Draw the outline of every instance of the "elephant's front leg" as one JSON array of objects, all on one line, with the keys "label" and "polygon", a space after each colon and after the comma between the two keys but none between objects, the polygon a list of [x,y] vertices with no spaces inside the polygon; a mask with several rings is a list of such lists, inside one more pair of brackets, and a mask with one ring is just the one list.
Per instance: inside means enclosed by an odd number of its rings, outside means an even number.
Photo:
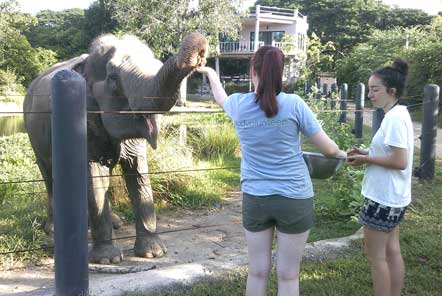
[{"label": "elephant's front leg", "polygon": [[89,185],[88,192],[89,214],[92,238],[93,240],[92,248],[89,254],[89,261],[91,262],[104,264],[113,263],[117,263],[121,261],[122,257],[120,250],[113,245],[112,236],[112,224],[108,194],[110,178],[111,169],[96,162],[89,162]]},{"label": "elephant's front leg", "polygon": [[124,176],[136,219],[136,239],[134,247],[135,256],[150,258],[163,256],[167,251],[166,247],[157,234],[155,234],[156,228],[156,218],[150,179],[148,175],[146,139],[129,139],[122,142],[120,161]]}]

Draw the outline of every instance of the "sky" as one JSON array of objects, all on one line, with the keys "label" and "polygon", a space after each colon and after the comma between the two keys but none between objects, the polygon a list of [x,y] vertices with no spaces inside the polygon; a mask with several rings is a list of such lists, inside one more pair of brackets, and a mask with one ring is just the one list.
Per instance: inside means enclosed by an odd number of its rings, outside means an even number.
[{"label": "sky", "polygon": [[[41,10],[48,9],[57,11],[70,8],[88,8],[89,6],[95,0],[69,0],[71,1],[63,0],[18,0],[22,7],[22,11],[34,14]],[[440,11],[442,11],[442,0],[383,0],[384,3],[391,5],[397,5],[402,8],[414,8],[421,9],[431,14],[436,14]],[[245,0],[252,5],[256,1],[252,0]]]}]

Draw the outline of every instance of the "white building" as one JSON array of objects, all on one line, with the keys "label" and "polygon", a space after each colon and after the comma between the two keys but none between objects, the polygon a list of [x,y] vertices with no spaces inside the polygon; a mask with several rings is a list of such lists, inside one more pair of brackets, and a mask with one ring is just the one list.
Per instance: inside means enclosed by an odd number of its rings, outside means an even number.
[{"label": "white building", "polygon": [[[219,76],[223,75],[219,65],[219,59],[250,59],[255,51],[262,45],[272,45],[282,49],[287,59],[284,79],[288,81],[293,81],[298,75],[297,67],[301,65],[305,64],[307,47],[307,31],[308,29],[307,16],[302,15],[297,9],[287,9],[257,5],[253,11],[246,17],[242,19],[241,30],[239,36],[239,40],[231,42],[232,41],[219,42],[218,49],[218,55],[215,59],[216,70]],[[258,42],[255,42],[255,36],[259,35]]]}]

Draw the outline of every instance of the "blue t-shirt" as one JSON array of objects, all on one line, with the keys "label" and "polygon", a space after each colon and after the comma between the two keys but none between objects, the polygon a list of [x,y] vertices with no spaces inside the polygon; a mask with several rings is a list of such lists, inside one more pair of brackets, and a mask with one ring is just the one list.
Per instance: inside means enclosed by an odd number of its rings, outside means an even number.
[{"label": "blue t-shirt", "polygon": [[236,131],[240,141],[242,157],[241,164],[241,190],[246,193],[258,196],[277,194],[296,199],[305,199],[313,196],[313,189],[307,166],[304,162],[300,145],[300,132],[307,137],[311,137],[322,129],[311,110],[298,95],[281,93],[277,97],[278,111],[277,115],[268,119],[255,101],[256,97],[255,93],[237,93],[230,96],[224,101],[224,109],[228,116],[233,120]]}]

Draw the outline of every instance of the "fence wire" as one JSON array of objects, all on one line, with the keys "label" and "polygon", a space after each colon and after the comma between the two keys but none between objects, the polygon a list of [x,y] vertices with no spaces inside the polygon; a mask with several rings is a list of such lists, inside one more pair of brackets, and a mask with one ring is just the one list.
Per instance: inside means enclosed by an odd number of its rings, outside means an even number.
[{"label": "fence wire", "polygon": [[[371,113],[376,111],[376,109],[365,108],[361,109],[324,109],[316,111],[319,113],[335,113],[344,112],[357,113],[355,112],[364,113]],[[173,173],[180,173],[196,171],[214,170],[229,169],[235,169],[235,166],[230,168],[218,168],[204,169],[182,170],[155,172],[142,173],[141,175],[168,174]],[[108,113],[115,114],[154,114],[150,111],[114,111],[110,112],[106,111],[88,111],[88,113],[93,114],[104,114]],[[193,111],[183,111],[165,112],[162,114],[169,114],[171,115],[176,114],[199,113],[225,113],[221,110],[195,110]],[[27,183],[34,183],[45,182],[45,179],[37,179],[35,180],[28,180],[6,181],[0,182],[0,185]],[[98,176],[92,176],[88,178],[115,177],[121,177],[134,175],[137,176],[141,174],[122,174],[120,175]],[[0,114],[9,113],[19,114],[30,113],[42,113],[49,114],[52,112],[0,112]],[[405,106],[411,108],[422,106],[425,104],[434,103],[432,102],[423,102],[415,104]],[[181,124],[186,126],[186,123]],[[312,101],[316,101],[313,98]]]},{"label": "fence wire", "polygon": [[[190,169],[183,169],[167,171],[152,172],[132,174],[120,174],[100,176],[90,176],[89,179],[98,178],[109,178],[131,176],[166,174],[171,174],[192,172],[211,171],[220,170],[239,169],[239,167],[220,167],[216,168]],[[168,111],[164,112],[160,111],[87,111],[88,114],[159,114],[172,115],[176,114],[199,113],[224,113],[224,111],[217,109],[212,110],[175,111]],[[197,225],[193,225],[189,228],[185,228],[156,232],[156,234],[160,234],[184,231],[229,225],[229,223],[223,223],[225,224],[207,225],[203,226]],[[13,250],[0,253],[0,255],[4,255],[38,251],[45,250],[45,251],[53,249],[53,246],[44,246],[46,247],[33,248],[29,249]],[[357,109],[330,109],[320,110],[317,112],[351,112],[370,113],[376,110],[365,108],[361,110]],[[33,183],[44,182],[44,179],[37,179],[35,180],[5,181],[0,183],[0,185],[6,185],[26,183]],[[89,244],[114,241],[126,239],[132,239],[137,237],[134,235],[132,236],[117,237],[108,240],[96,241],[88,241]],[[51,114],[51,111],[29,112],[8,112],[2,111],[0,114]],[[344,100],[336,99],[328,99],[324,100],[310,99],[312,101],[321,101],[325,103],[336,101],[347,102],[355,102],[355,99]],[[23,192],[13,193],[24,195],[47,194],[46,190],[37,192]],[[115,185],[111,186],[91,188],[94,189],[102,189],[125,188],[127,187],[124,185]],[[407,105],[407,108],[414,108],[431,102],[421,102],[415,104]],[[402,99],[401,102],[412,101],[411,99],[417,97],[422,98],[421,94],[414,96],[407,96],[407,99]],[[337,222],[340,220],[328,221],[320,223],[321,224]],[[48,94],[36,94],[36,96],[45,96]]]}]

